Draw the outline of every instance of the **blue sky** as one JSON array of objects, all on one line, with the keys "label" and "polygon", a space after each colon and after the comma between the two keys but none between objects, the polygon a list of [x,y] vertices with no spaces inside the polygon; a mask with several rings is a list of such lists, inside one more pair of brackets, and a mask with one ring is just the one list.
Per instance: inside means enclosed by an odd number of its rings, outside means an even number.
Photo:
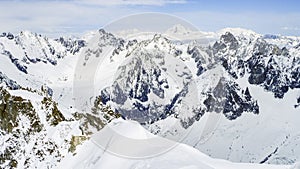
[{"label": "blue sky", "polygon": [[300,36],[300,2],[296,0],[287,0],[283,1],[273,0],[251,0],[247,1],[241,0],[150,0],[41,0],[0,0],[0,31],[4,32],[12,32],[16,33],[22,30],[27,30],[51,36],[58,36],[66,34],[80,34],[92,30],[98,29],[110,22],[124,16],[145,12],[162,12],[180,17],[190,22],[199,29],[205,31],[215,31],[227,27],[239,27],[253,30],[259,33],[266,34],[272,34],[293,35]]}]

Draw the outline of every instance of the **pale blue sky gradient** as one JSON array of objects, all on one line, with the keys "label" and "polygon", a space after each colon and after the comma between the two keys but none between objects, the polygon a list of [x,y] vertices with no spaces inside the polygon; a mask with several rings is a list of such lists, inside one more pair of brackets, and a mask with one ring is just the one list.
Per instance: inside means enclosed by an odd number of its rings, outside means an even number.
[{"label": "pale blue sky gradient", "polygon": [[144,12],[162,12],[180,17],[192,23],[199,29],[205,31],[215,31],[227,27],[239,27],[253,30],[262,34],[270,34],[293,35],[300,36],[300,2],[296,0],[287,0],[283,1],[273,0],[252,0],[250,1],[236,0],[145,0],[41,0],[0,0],[0,32],[11,32],[16,33],[22,30],[27,30],[51,36],[58,36],[67,34],[72,35],[78,35],[88,31],[98,29],[110,22],[124,16]]}]

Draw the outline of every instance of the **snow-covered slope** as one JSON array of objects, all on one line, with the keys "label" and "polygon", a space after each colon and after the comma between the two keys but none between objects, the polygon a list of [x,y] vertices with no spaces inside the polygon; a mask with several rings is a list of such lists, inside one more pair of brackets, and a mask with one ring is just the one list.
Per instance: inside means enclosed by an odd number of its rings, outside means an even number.
[{"label": "snow-covered slope", "polygon": [[[118,146],[122,149],[125,138],[126,137],[136,141],[144,142],[144,145],[139,145],[139,154],[149,154],[154,153],[153,148],[157,147],[161,149],[169,149],[168,144],[165,144],[166,141],[162,138],[157,138],[157,136],[152,135],[136,122],[120,120],[114,120],[102,130],[98,133],[89,141],[78,147],[77,154],[76,156],[67,156],[60,164],[57,168],[92,169],[108,168],[121,169],[167,169],[171,168],[182,169],[236,169],[234,168],[243,169],[289,169],[291,166],[277,165],[254,164],[240,163],[232,163],[228,161],[218,159],[214,159],[189,146],[182,144],[178,144],[172,149],[164,153],[156,155],[152,154],[152,157],[144,158],[135,158],[128,156],[122,156],[122,154],[114,154],[113,149]],[[100,146],[97,140],[106,138],[102,136],[107,136],[106,129],[111,131],[114,130],[121,133],[115,133],[110,135],[122,135],[123,137],[112,136],[105,148]],[[149,146],[145,140],[149,139],[149,145],[154,136],[157,140]],[[138,149],[133,149],[135,145],[130,145],[133,151]]]},{"label": "snow-covered slope", "polygon": [[[52,168],[67,154],[73,152],[78,144],[89,137],[92,132],[100,130],[115,115],[108,107],[103,105],[99,102],[100,98],[96,98],[89,112],[80,112],[75,109],[73,97],[73,81],[74,71],[78,57],[78,52],[84,44],[84,40],[69,39],[61,38],[57,40],[51,39],[29,32],[22,32],[17,35],[3,33],[0,39],[1,52],[0,57],[0,80],[1,84],[0,91],[0,106],[1,118],[0,135],[1,140],[0,163],[0,168]],[[104,117],[102,113],[107,114],[103,112],[109,113]]]}]

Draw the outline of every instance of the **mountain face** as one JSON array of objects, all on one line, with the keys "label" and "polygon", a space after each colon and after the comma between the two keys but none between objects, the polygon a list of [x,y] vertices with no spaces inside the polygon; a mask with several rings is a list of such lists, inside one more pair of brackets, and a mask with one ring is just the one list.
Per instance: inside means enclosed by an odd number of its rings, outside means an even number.
[{"label": "mountain face", "polygon": [[[152,123],[156,121],[161,120],[175,113],[175,108],[183,98],[187,98],[190,94],[189,87],[192,82],[192,74],[186,65],[184,65],[178,56],[182,52],[173,45],[166,38],[156,35],[153,39],[144,41],[137,44],[134,49],[127,54],[122,64],[118,68],[116,72],[114,81],[112,85],[101,92],[103,100],[113,102],[119,112],[126,118],[139,121],[142,124]],[[174,67],[168,66],[170,65],[174,65]]]},{"label": "mountain face", "polygon": [[77,54],[84,45],[85,40],[67,39],[61,38],[58,40],[54,40],[31,33],[27,32],[22,32],[18,35],[14,35],[5,33],[0,37],[1,51],[0,94],[0,116],[1,120],[0,133],[1,142],[0,161],[0,168],[55,168],[65,155],[74,153],[77,145],[81,144],[85,140],[89,138],[91,134],[101,129],[106,124],[114,118],[120,117],[107,106],[103,105],[99,97],[94,99],[93,105],[88,112],[80,112],[75,110],[70,102],[72,95],[70,92],[72,76],[68,71],[74,69],[68,65]]},{"label": "mountain face", "polygon": [[[300,159],[299,132],[297,121],[299,117],[300,93],[300,39],[296,37],[268,36],[259,35],[251,31],[236,29],[227,29],[214,34],[218,38],[206,45],[185,40],[181,43],[158,34],[142,39],[123,39],[101,29],[79,39],[62,37],[57,39],[52,39],[29,32],[22,32],[16,35],[4,32],[0,37],[0,116],[1,120],[0,131],[1,137],[0,164],[1,168],[55,168],[65,157],[76,158],[77,147],[84,142],[89,142],[90,137],[116,118],[138,121],[141,125],[153,134],[185,143],[213,157],[239,162],[283,164],[292,164]],[[203,131],[198,127],[204,124],[203,119],[212,115],[217,115],[218,119],[213,119],[215,127],[206,141],[202,142]],[[184,29],[177,26],[177,30],[169,29],[173,34],[182,33]],[[189,34],[196,34],[189,30]]]},{"label": "mountain face", "polygon": [[[259,38],[254,41],[249,41],[248,50],[242,48],[243,43],[239,43],[235,37],[231,33],[227,33],[224,35],[222,35],[220,41],[216,42],[213,47],[215,57],[216,56],[223,60],[223,66],[231,75],[234,79],[242,78],[246,71],[249,75],[248,80],[249,84],[252,84],[262,86],[265,90],[273,92],[276,98],[283,98],[285,93],[290,89],[299,88],[299,82],[300,78],[299,73],[299,57],[296,55],[291,55],[289,50],[286,47],[280,48],[276,45],[267,43],[263,38]],[[291,51],[295,50],[295,47],[290,49]]]},{"label": "mountain face", "polygon": [[28,32],[21,32],[20,34],[15,36],[10,33],[3,33],[0,37],[1,38],[0,49],[1,54],[9,58],[14,65],[21,71],[27,74],[28,72],[27,70],[28,64],[33,64],[39,62],[48,63],[53,65],[57,64],[58,59],[65,57],[68,53],[73,54],[78,53],[81,47],[85,46],[84,40],[71,39],[67,39],[62,37],[58,39],[53,40],[34,33]]}]

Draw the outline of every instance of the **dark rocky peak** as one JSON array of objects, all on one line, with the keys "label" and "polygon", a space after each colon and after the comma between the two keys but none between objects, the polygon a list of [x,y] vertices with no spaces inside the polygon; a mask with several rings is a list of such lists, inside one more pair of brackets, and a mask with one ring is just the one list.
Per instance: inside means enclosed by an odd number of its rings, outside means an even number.
[{"label": "dark rocky peak", "polygon": [[160,34],[155,34],[154,33],[153,38],[141,41],[140,44],[140,46],[145,47],[152,45],[156,48],[160,48],[169,47],[172,45],[173,45],[171,41],[167,38]]},{"label": "dark rocky peak", "polygon": [[[133,48],[127,55],[125,64],[120,66],[119,67],[112,86],[101,91],[101,98],[106,102],[112,102],[118,112],[127,118],[136,120],[143,124],[155,122],[160,119],[166,118],[168,115],[165,110],[171,110],[177,105],[179,100],[185,96],[184,92],[176,97],[172,91],[178,84],[178,90],[188,90],[186,89],[182,89],[185,83],[189,82],[192,76],[187,67],[181,63],[180,58],[173,55],[176,49],[173,44],[163,37],[159,36],[155,36],[152,39],[139,42]],[[174,65],[174,67],[169,67],[167,63],[171,63],[169,62],[179,63]],[[169,88],[171,84],[173,84],[173,88]],[[165,45],[161,45],[162,42]]]},{"label": "dark rocky peak", "polygon": [[277,45],[268,43],[265,39],[262,38],[258,38],[254,43],[253,54],[256,55],[262,55],[266,57],[268,56],[277,55],[277,56],[281,55],[286,57],[290,57],[289,50],[285,47],[281,47],[283,48],[278,47]]},{"label": "dark rocky peak", "polygon": [[1,54],[8,57],[15,66],[23,73],[27,74],[27,68],[30,64],[34,64],[40,62],[47,64],[48,62],[52,65],[56,65],[59,59],[64,57],[70,54],[74,55],[75,53],[79,52],[80,49],[85,46],[85,41],[80,39],[72,38],[68,38],[62,37],[58,39],[51,39],[36,33],[33,33],[29,31],[21,31],[18,35],[13,35],[10,33],[3,33],[2,35],[9,38],[13,43],[7,43],[1,39],[0,46]]},{"label": "dark rocky peak", "polygon": [[243,114],[244,112],[248,112],[256,114],[260,113],[259,112],[259,107],[257,103],[252,97],[247,87],[245,90],[242,90],[238,84],[233,81],[227,79],[223,77],[219,81],[217,85],[211,92],[207,94],[207,99],[203,102],[206,107],[208,112],[210,112],[223,113],[227,119],[232,120],[236,119],[237,118]]},{"label": "dark rocky peak", "polygon": [[106,39],[114,39],[115,37],[112,33],[108,32],[107,33],[104,29],[100,29],[99,28],[98,33],[100,36],[100,37],[104,37],[102,38],[106,37]]},{"label": "dark rocky peak", "polygon": [[227,32],[223,35],[221,35],[220,40],[222,42],[228,44],[237,44],[238,42],[234,35],[232,33],[228,32]]},{"label": "dark rocky peak", "polygon": [[10,40],[13,40],[15,36],[10,32],[4,32],[0,35],[0,39],[2,37],[4,37]]},{"label": "dark rocky peak", "polygon": [[14,35],[12,33],[8,33],[6,36],[9,40],[13,40],[14,39]]},{"label": "dark rocky peak", "polygon": [[167,43],[171,43],[171,41],[167,38],[160,34],[155,34],[152,39],[151,41],[158,42],[163,43],[161,44]]},{"label": "dark rocky peak", "polygon": [[2,32],[2,34],[0,34],[0,37],[6,37],[7,33],[6,32]]},{"label": "dark rocky peak", "polygon": [[232,33],[228,32],[224,33],[226,34],[221,35],[220,40],[214,43],[213,48],[212,46],[214,55],[220,55],[222,53],[226,52],[228,50],[232,50],[236,51],[238,49],[239,43],[238,41]]},{"label": "dark rocky peak", "polygon": [[214,46],[219,44],[221,48],[222,47],[224,46],[224,45],[230,49],[236,49],[238,45],[238,41],[237,40],[233,34],[229,32],[227,32],[223,35],[221,35],[220,40],[217,42],[216,43]]},{"label": "dark rocky peak", "polygon": [[126,42],[124,39],[120,38],[118,38],[111,33],[110,32],[106,32],[104,29],[100,29],[98,32],[98,36],[99,41],[98,46],[101,48],[105,46],[110,46],[115,47],[115,48],[112,54],[113,55],[119,54],[121,51],[125,50]]},{"label": "dark rocky peak", "polygon": [[[264,39],[260,38],[259,38],[254,42],[255,44],[254,43],[253,53],[256,55],[260,55],[267,56],[271,54],[273,54],[273,50],[271,50],[275,47],[272,45],[267,43]],[[275,53],[275,50],[274,51]]]},{"label": "dark rocky peak", "polygon": [[12,90],[20,89],[21,88],[19,84],[15,81],[10,79],[4,74],[0,71],[0,84],[3,83],[5,83],[8,88]]},{"label": "dark rocky peak", "polygon": [[296,101],[297,103],[293,106],[296,108],[298,108],[300,105],[300,96],[299,96]]},{"label": "dark rocky peak", "polygon": [[121,43],[124,47],[125,40],[124,40],[120,38],[115,37],[112,33],[108,32],[107,33],[104,29],[100,29],[98,32],[99,40],[99,45],[100,47],[109,45],[114,46],[119,46]]},{"label": "dark rocky peak", "polygon": [[139,42],[135,39],[131,40],[129,40],[126,46],[126,50],[127,49],[132,46],[138,43]]},{"label": "dark rocky peak", "polygon": [[[133,47],[132,49],[128,51],[127,56],[131,55],[131,53],[133,53],[136,51],[141,51],[143,50],[150,51],[158,57],[162,56],[164,54],[170,54],[175,57],[181,55],[183,51],[177,48],[176,44],[175,44],[167,38],[160,34],[155,34],[152,39],[145,40],[138,42],[135,40],[134,40],[130,42]],[[127,44],[126,48],[128,46]]]},{"label": "dark rocky peak", "polygon": [[98,30],[98,33],[101,34],[107,34],[107,32],[102,28]]},{"label": "dark rocky peak", "polygon": [[134,119],[142,123],[155,120],[162,112],[158,112],[156,105],[150,105],[154,101],[149,97],[156,97],[160,99],[165,99],[165,90],[169,89],[167,79],[162,76],[162,70],[153,60],[153,56],[151,56],[151,53],[144,52],[134,53],[132,55],[138,54],[129,59],[127,64],[120,66],[118,70],[119,74],[117,75],[115,80],[111,88],[107,88],[101,92],[101,96],[103,100],[107,101],[109,100],[113,102],[118,105],[117,111],[125,117],[130,119]]},{"label": "dark rocky peak", "polygon": [[110,55],[111,60],[113,60],[113,56],[117,55],[122,51],[126,49],[126,42],[124,39],[120,38],[118,38],[111,33],[108,32],[103,29],[101,29],[96,32],[93,32],[90,37],[86,38],[86,46],[81,53],[84,55],[83,65],[85,66],[90,58],[92,57],[96,57],[97,58],[101,56],[105,47],[109,47],[108,51],[109,50],[113,50],[111,52],[111,57]]},{"label": "dark rocky peak", "polygon": [[251,58],[246,61],[247,70],[250,75],[248,81],[250,84],[254,84],[263,86],[267,91],[273,92],[276,98],[283,98],[285,93],[291,88],[291,89],[300,87],[300,80],[299,71],[297,67],[299,64],[299,59],[290,55],[288,49],[284,47],[281,49],[277,46],[272,44],[268,44],[266,41],[259,39],[256,44]]},{"label": "dark rocky peak", "polygon": [[86,44],[85,40],[78,39],[74,39],[70,38],[61,37],[58,39],[56,39],[56,41],[62,44],[66,49],[68,51],[73,54],[74,54],[80,51],[81,48],[86,46]]},{"label": "dark rocky peak", "polygon": [[209,69],[211,68],[215,61],[215,58],[211,56],[211,50],[203,47],[201,46],[193,45],[189,45],[187,49],[187,53],[192,56],[190,57],[193,58],[195,63],[196,63],[198,69],[196,75],[199,76],[204,72]]}]

